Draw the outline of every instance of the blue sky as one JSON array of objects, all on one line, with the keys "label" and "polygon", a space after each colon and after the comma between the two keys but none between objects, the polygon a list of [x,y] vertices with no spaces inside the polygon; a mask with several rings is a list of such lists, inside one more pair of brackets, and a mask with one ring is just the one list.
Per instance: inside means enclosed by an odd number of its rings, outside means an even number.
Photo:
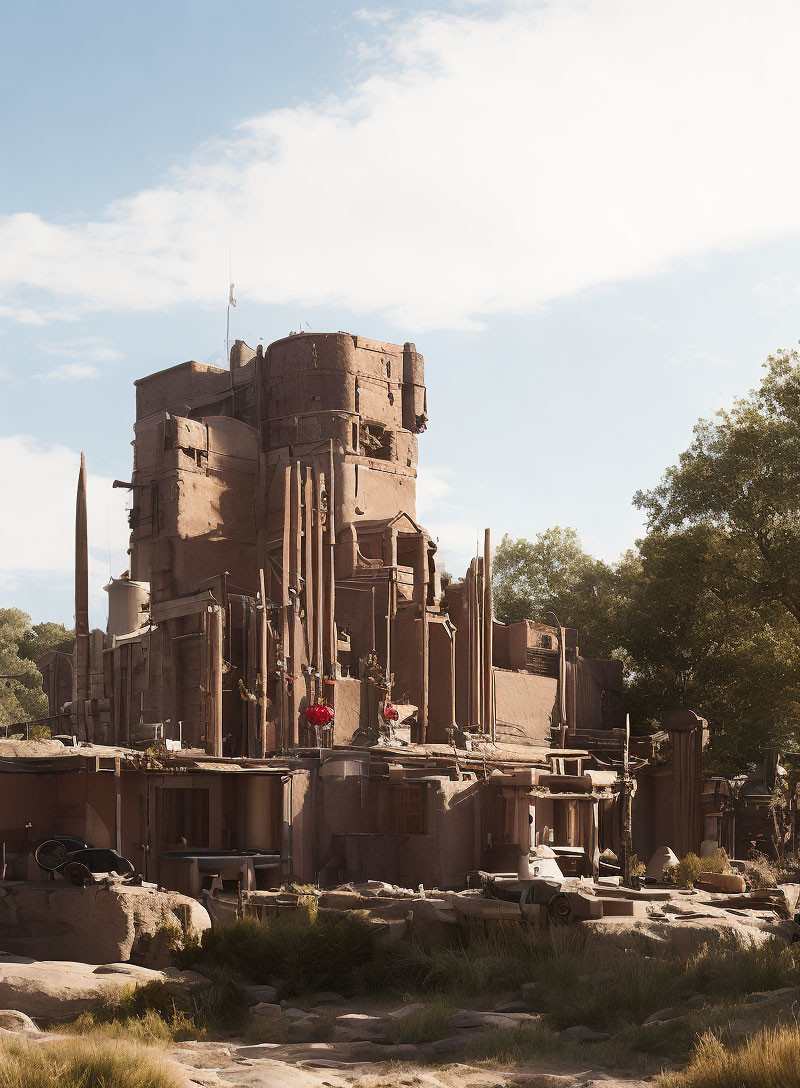
[{"label": "blue sky", "polygon": [[89,465],[93,621],[103,624],[103,582],[125,566],[124,494],[109,485],[130,473],[134,378],[188,358],[221,361],[230,250],[238,300],[231,335],[267,343],[303,325],[416,344],[425,356],[431,426],[421,440],[420,516],[438,538],[448,568],[460,574],[482,527],[527,537],[556,524],[575,526],[587,548],[610,561],[631,545],[642,528],[631,494],[654,483],[690,440],[692,425],[758,382],[765,355],[798,339],[800,201],[796,200],[798,87],[793,73],[800,36],[800,10],[786,2],[616,0],[380,5],[178,2],[130,5],[0,2],[0,424],[1,482],[0,603],[71,623],[72,506],[78,454],[85,449]]}]

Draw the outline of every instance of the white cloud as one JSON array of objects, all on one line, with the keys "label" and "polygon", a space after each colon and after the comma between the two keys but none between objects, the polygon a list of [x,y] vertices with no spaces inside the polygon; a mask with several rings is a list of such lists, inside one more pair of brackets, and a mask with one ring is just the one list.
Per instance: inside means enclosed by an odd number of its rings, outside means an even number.
[{"label": "white cloud", "polygon": [[100,337],[85,337],[69,341],[43,344],[42,350],[48,354],[79,360],[97,362],[108,362],[123,359],[123,352],[110,347],[105,339]]},{"label": "white cloud", "polygon": [[[74,568],[74,535],[75,501],[80,455],[67,447],[42,443],[28,435],[0,436],[0,462],[3,466],[3,531],[0,535],[0,567],[5,585],[13,585],[23,577],[27,580],[61,574],[71,576]],[[89,472],[87,485],[88,533],[90,557],[90,595],[93,614],[104,615],[106,595],[101,591],[112,570],[115,575],[128,566],[128,529],[125,511],[127,492],[111,488],[111,480]]]},{"label": "white cloud", "polygon": [[48,371],[39,373],[33,376],[40,380],[51,380],[71,382],[97,377],[100,373],[96,367],[88,365],[73,363],[60,365]]},{"label": "white cloud", "polygon": [[457,14],[431,13],[377,23],[371,32],[383,34],[380,65],[344,96],[269,112],[243,122],[228,140],[210,145],[162,185],[121,198],[94,221],[49,222],[30,211],[0,219],[0,313],[33,322],[98,310],[155,310],[179,303],[207,304],[225,298],[228,249],[232,239],[238,294],[262,303],[339,305],[356,312],[379,311],[404,329],[478,328],[486,315],[530,310],[582,289],[657,272],[677,260],[770,240],[800,230],[800,203],[795,196],[800,147],[792,138],[800,90],[795,74],[800,6],[789,0],[530,0],[526,3],[472,5]]}]

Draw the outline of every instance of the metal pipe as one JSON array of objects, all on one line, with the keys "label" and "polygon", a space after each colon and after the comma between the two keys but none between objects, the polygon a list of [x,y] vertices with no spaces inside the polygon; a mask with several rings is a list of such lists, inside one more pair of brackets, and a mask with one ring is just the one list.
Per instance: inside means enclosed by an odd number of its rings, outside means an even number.
[{"label": "metal pipe", "polygon": [[496,726],[494,712],[493,685],[494,678],[493,669],[493,610],[491,564],[491,531],[486,527],[484,539],[484,564],[483,626],[484,630],[483,644],[484,666],[484,728],[490,735],[493,742],[496,738]]}]

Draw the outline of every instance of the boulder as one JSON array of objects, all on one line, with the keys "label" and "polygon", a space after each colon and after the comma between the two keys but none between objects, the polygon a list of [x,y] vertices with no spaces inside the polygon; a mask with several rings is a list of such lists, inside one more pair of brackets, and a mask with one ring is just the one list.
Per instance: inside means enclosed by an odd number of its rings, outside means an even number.
[{"label": "boulder", "polygon": [[459,922],[458,915],[448,901],[441,899],[431,899],[423,898],[408,902],[409,922],[409,934],[424,948],[434,948],[447,947],[459,939]]},{"label": "boulder", "polygon": [[128,964],[108,965],[116,968],[99,970],[89,964],[65,961],[39,961],[17,957],[2,957],[0,961],[0,1007],[19,1011],[37,1019],[50,1020],[64,1020],[72,1018],[90,1007],[101,996],[128,986],[155,980],[164,981],[167,977],[160,972]]},{"label": "boulder", "polygon": [[678,955],[694,954],[705,944],[712,944],[723,936],[735,936],[745,945],[761,945],[773,939],[788,945],[800,935],[800,927],[791,921],[776,919],[774,914],[767,918],[728,914],[723,911],[715,912],[705,906],[693,916],[676,915],[670,920],[663,918],[636,919],[606,918],[580,923],[585,929],[601,938],[612,947],[637,950],[647,954],[671,953]]},{"label": "boulder", "polygon": [[258,1016],[268,1020],[279,1019],[282,1011],[279,1004],[264,1002],[260,1002],[250,1008],[250,1013],[255,1016]]},{"label": "boulder", "polygon": [[261,1003],[272,1003],[276,1000],[278,992],[276,987],[269,985],[251,985],[246,987],[247,1000],[250,1005],[255,1005]]},{"label": "boulder", "polygon": [[405,1019],[409,1016],[418,1012],[424,1011],[428,1007],[423,1003],[412,1003],[393,1011],[388,1014],[389,1018],[394,1020],[401,1021]]},{"label": "boulder", "polygon": [[131,885],[95,885],[84,889],[63,881],[3,882],[0,888],[4,893],[0,898],[0,949],[10,953],[40,959],[59,959],[97,964],[131,961],[152,967],[167,966],[171,961],[171,948],[190,932],[201,932],[210,926],[209,914],[197,901],[178,893]]},{"label": "boulder", "polygon": [[703,871],[698,874],[695,882],[696,886],[707,890],[730,893],[743,893],[747,887],[744,877],[733,873],[720,873]]},{"label": "boulder", "polygon": [[40,1032],[39,1028],[29,1016],[20,1011],[4,1009],[0,1011],[0,1029],[5,1031],[28,1034],[36,1034]]},{"label": "boulder", "polygon": [[569,1027],[561,1032],[561,1038],[568,1042],[587,1043],[599,1042],[608,1040],[611,1036],[609,1033],[601,1032],[584,1025]]}]

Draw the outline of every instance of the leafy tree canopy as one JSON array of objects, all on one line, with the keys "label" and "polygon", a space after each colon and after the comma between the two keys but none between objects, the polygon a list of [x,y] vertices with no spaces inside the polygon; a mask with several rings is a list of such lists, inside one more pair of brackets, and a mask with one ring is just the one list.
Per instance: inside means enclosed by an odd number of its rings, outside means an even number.
[{"label": "leafy tree canopy", "polygon": [[579,628],[583,652],[589,656],[604,656],[616,646],[611,617],[615,607],[613,588],[614,569],[585,552],[574,529],[557,526],[537,535],[532,541],[504,536],[495,551],[492,564],[494,612],[501,622],[512,623],[527,618],[543,620],[548,611],[553,611],[563,625]]},{"label": "leafy tree canopy", "polygon": [[795,351],[780,351],[765,363],[767,373],[758,389],[736,402],[729,411],[720,411],[714,421],[700,420],[695,428],[693,441],[676,466],[669,469],[656,489],[637,492],[633,502],[648,513],[648,530],[669,533],[697,525],[718,531],[715,576],[718,592],[735,594],[757,606],[765,602],[779,605],[800,625],[800,364],[800,355]]},{"label": "leafy tree canopy", "polygon": [[0,674],[9,679],[0,679],[0,724],[9,724],[46,717],[48,712],[47,699],[42,689],[42,677],[34,661],[50,650],[72,639],[74,633],[60,624],[52,623],[31,624],[31,617],[17,608],[0,609]]},{"label": "leafy tree canopy", "polygon": [[711,421],[698,422],[691,445],[653,490],[636,494],[634,502],[648,513],[647,535],[615,565],[604,564],[585,553],[574,530],[555,527],[529,541],[503,538],[492,564],[497,617],[507,623],[526,617],[541,619],[550,608],[565,625],[578,627],[584,656],[616,656],[625,663],[633,725],[644,731],[658,727],[664,709],[687,706],[707,717],[712,731],[711,766],[730,773],[760,760],[767,746],[800,751],[800,353],[785,350],[768,359],[762,385]]}]

